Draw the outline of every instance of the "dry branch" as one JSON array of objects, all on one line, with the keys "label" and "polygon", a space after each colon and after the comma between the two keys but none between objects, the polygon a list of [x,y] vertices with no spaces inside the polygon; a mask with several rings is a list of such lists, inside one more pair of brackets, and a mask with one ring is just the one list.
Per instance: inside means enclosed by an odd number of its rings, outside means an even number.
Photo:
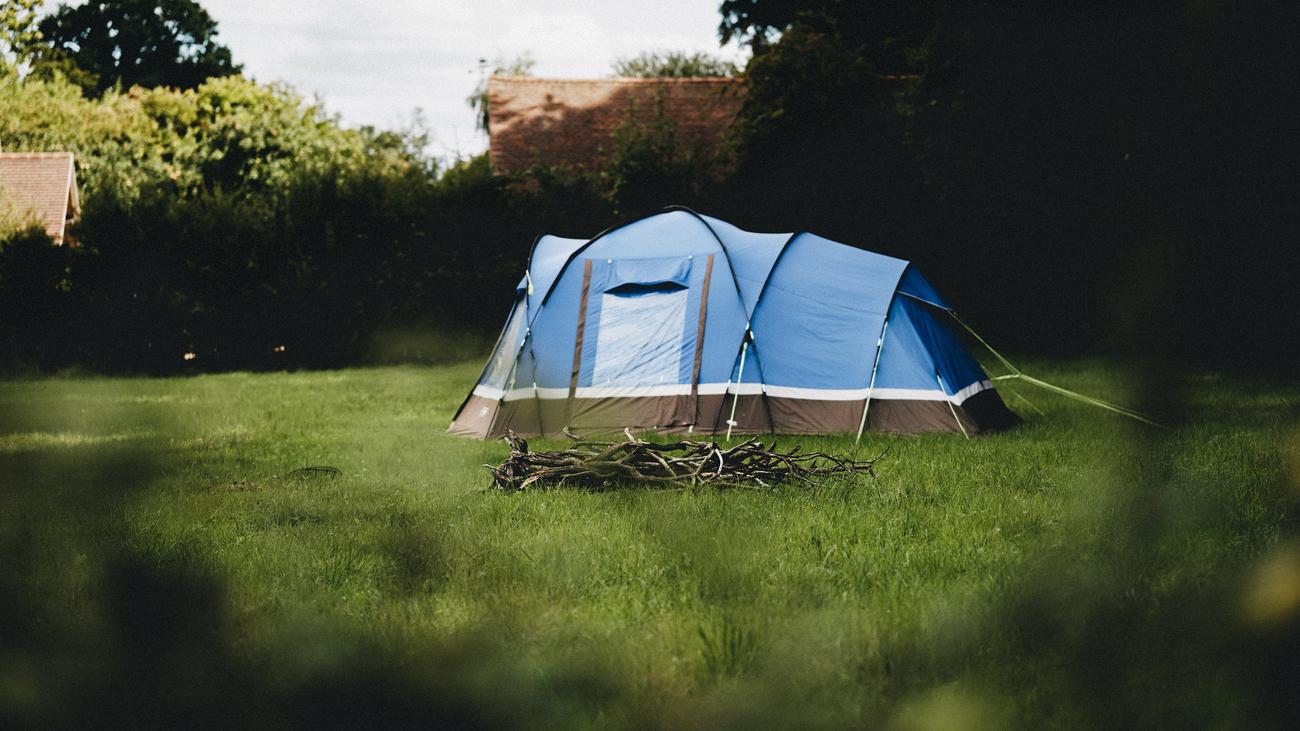
[{"label": "dry branch", "polygon": [[705,485],[729,488],[766,488],[791,481],[814,484],[828,477],[855,474],[873,474],[872,467],[880,457],[862,461],[815,452],[800,453],[799,445],[786,452],[778,451],[775,441],[767,446],[755,437],[725,449],[716,443],[685,440],[664,444],[640,440],[625,430],[626,442],[604,442],[576,440],[567,449],[538,452],[530,451],[524,439],[510,431],[504,439],[510,448],[510,454],[500,466],[484,465],[493,474],[492,488],[518,492],[534,486],[600,489],[619,483],[643,483],[662,487],[683,488]]}]

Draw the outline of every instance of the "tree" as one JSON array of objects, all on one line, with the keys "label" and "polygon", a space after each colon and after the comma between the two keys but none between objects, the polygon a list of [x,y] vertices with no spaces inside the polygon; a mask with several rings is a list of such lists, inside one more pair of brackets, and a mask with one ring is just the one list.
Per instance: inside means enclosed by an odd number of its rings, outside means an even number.
[{"label": "tree", "polygon": [[0,75],[12,74],[29,65],[39,50],[41,37],[37,21],[42,0],[7,0],[0,4]]},{"label": "tree", "polygon": [[[916,152],[917,109],[934,109],[925,93],[933,87],[934,45],[939,3],[920,0],[877,0],[867,3],[832,0],[724,0],[719,35],[724,42],[735,38],[749,45],[754,53],[746,69],[747,98],[737,128],[742,159],[750,152],[770,161],[773,150],[787,151],[795,160],[828,150],[827,140],[841,136],[873,160],[879,159],[878,140],[863,141],[863,133],[893,137],[898,147],[907,144]],[[827,153],[835,160],[845,160],[843,147]]]},{"label": "tree", "polygon": [[474,110],[476,117],[476,128],[487,134],[489,120],[488,87],[490,77],[498,75],[515,76],[530,76],[536,61],[526,53],[508,61],[498,58],[491,66],[486,59],[479,59],[480,80],[472,94],[466,99],[466,103]]},{"label": "tree", "polygon": [[776,45],[791,30],[801,30],[835,37],[837,42],[851,50],[880,74],[901,74],[916,73],[923,59],[917,56],[934,32],[946,3],[932,0],[872,0],[866,3],[855,0],[724,0],[720,7],[722,18],[719,28],[719,38],[724,42],[734,39],[749,45],[757,56]]},{"label": "tree", "polygon": [[621,126],[615,130],[615,142],[608,168],[609,186],[608,197],[618,215],[625,216],[647,213],[663,206],[665,201],[696,201],[710,179],[709,174],[716,169],[714,162],[680,141],[675,121],[664,113],[662,97],[657,97],[648,116],[638,115],[634,108],[629,108],[627,117]]},{"label": "tree", "polygon": [[612,65],[615,76],[637,78],[728,77],[736,75],[737,69],[733,63],[701,52],[689,53],[678,51],[647,51],[633,57],[617,59]]},{"label": "tree", "polygon": [[65,56],[88,76],[76,80],[89,93],[97,95],[117,85],[193,89],[210,78],[239,74],[241,67],[233,62],[230,50],[216,41],[217,24],[202,6],[193,0],[118,0],[114,2],[94,1],[74,7],[62,4],[38,26],[52,58]]}]

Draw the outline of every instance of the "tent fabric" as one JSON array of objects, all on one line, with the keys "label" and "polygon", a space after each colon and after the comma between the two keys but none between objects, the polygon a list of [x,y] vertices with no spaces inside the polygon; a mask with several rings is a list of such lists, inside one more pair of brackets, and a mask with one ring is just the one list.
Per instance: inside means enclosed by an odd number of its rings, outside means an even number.
[{"label": "tent fabric", "polygon": [[847,246],[810,233],[754,233],[684,208],[672,208],[605,231],[589,240],[542,236],[536,240],[509,315],[484,372],[452,422],[452,433],[491,438],[511,430],[525,435],[646,429],[680,432],[816,433],[857,431],[866,412],[866,429],[891,432],[960,431],[975,433],[1002,428],[1015,422],[985,374],[948,325],[947,304],[916,268],[906,261]]}]

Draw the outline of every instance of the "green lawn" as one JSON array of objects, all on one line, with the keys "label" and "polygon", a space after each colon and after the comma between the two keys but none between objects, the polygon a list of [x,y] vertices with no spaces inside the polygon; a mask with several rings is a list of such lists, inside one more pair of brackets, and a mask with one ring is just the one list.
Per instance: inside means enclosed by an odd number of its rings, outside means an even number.
[{"label": "green lawn", "polygon": [[[239,722],[305,714],[340,723],[347,718],[440,719],[462,725],[731,726],[935,726],[948,722],[1092,725],[1122,717],[1138,724],[1260,719],[1246,638],[1280,629],[1252,572],[1288,551],[1297,461],[1297,385],[1200,375],[1179,385],[1180,426],[1165,431],[1019,386],[1044,415],[1008,399],[1030,421],[1007,433],[967,441],[955,434],[864,438],[863,456],[890,448],[875,477],[770,492],[650,491],[489,493],[483,464],[504,458],[504,444],[451,437],[444,430],[481,365],[465,365],[155,379],[61,378],[0,383],[0,548],[9,559],[0,576],[0,680],[0,720],[68,720],[103,703],[128,716],[138,695],[158,714],[222,713]],[[1026,371],[1072,388],[1136,404],[1132,391],[1102,362],[1030,363]],[[851,438],[785,438],[781,442],[837,453],[853,450]],[[289,475],[305,465],[337,466],[341,477]]]}]

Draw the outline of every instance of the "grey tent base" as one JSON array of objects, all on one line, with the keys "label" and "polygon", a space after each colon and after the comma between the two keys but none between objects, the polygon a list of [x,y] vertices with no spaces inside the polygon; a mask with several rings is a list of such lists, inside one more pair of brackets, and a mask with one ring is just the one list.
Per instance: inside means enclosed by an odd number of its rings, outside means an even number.
[{"label": "grey tent base", "polygon": [[[725,434],[734,396],[722,395],[552,399],[524,399],[500,401],[472,394],[448,430],[454,434],[482,438],[502,437],[507,425],[523,436],[560,436],[564,428],[581,435],[616,433],[626,428],[667,433]],[[872,399],[866,431],[909,434],[942,431],[976,434],[1008,428],[1020,421],[992,388],[967,397],[959,406],[937,400]],[[737,400],[734,433],[747,434],[763,433],[802,434],[856,433],[865,405],[863,400],[834,401],[743,395]]]}]

